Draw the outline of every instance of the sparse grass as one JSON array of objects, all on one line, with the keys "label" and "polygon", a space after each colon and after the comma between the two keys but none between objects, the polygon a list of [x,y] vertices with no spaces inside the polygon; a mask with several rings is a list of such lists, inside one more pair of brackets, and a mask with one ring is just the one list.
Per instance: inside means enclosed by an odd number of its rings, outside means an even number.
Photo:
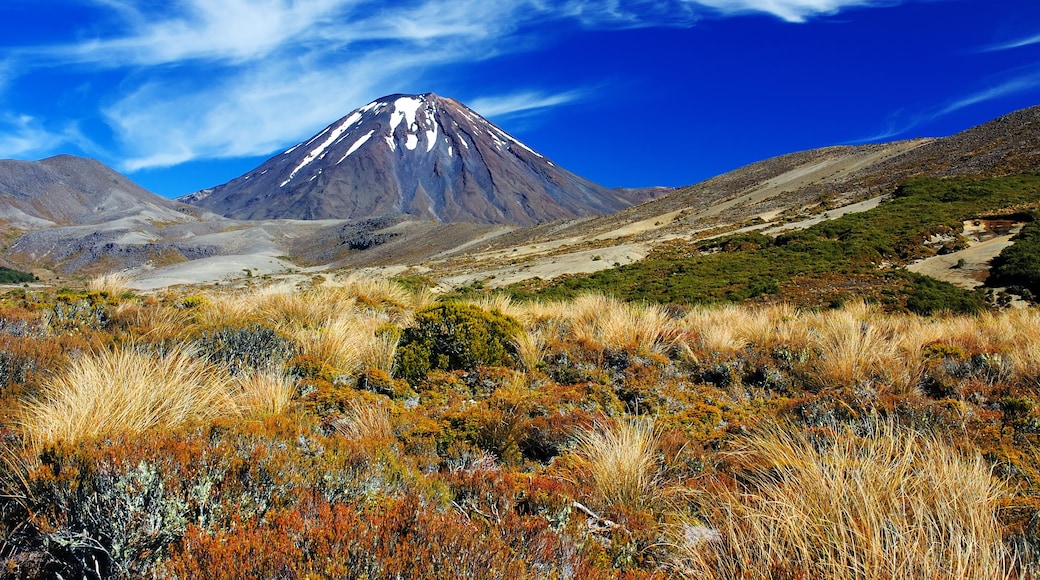
[{"label": "sparse grass", "polygon": [[563,276],[551,282],[523,282],[508,288],[514,296],[572,300],[587,292],[609,293],[623,300],[694,305],[719,302],[780,301],[815,307],[826,306],[840,296],[808,292],[796,280],[813,281],[835,276],[856,276],[870,284],[856,284],[844,290],[853,298],[878,300],[889,310],[929,314],[946,310],[961,313],[977,312],[985,308],[980,295],[931,278],[888,268],[936,253],[940,250],[922,243],[934,233],[959,232],[963,219],[1040,200],[1040,176],[1028,174],[987,180],[930,178],[911,180],[877,208],[829,220],[803,230],[783,233],[774,239],[757,233],[733,235],[697,243],[678,242],[661,245],[643,261],[586,275]]},{"label": "sparse grass", "polygon": [[163,356],[147,354],[127,347],[85,355],[72,361],[68,370],[46,382],[37,396],[25,401],[20,421],[29,441],[36,447],[60,441],[71,443],[100,436],[123,433],[139,433],[156,428],[170,428],[192,421],[201,421],[235,413],[235,404],[229,390],[228,377],[217,368],[192,357],[189,352],[175,350]]},{"label": "sparse grass", "polygon": [[808,434],[793,426],[767,428],[745,439],[735,458],[742,466],[738,482],[716,485],[700,493],[700,521],[689,521],[680,533],[681,573],[692,578],[829,578],[833,579],[920,578],[990,579],[1008,577],[1011,564],[1004,551],[997,509],[1005,494],[980,456],[965,457],[939,439],[884,423],[868,426],[866,434],[843,428],[832,436]]}]

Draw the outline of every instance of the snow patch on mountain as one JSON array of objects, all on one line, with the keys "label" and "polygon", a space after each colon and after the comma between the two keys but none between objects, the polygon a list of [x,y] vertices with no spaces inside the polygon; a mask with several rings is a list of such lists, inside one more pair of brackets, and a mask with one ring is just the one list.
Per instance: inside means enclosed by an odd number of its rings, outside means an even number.
[{"label": "snow patch on mountain", "polygon": [[338,162],[337,160],[337,165],[340,163],[356,151],[370,139],[375,132],[375,130],[371,130],[365,135],[358,139],[348,150]]},{"label": "snow patch on mountain", "polygon": [[[305,167],[323,155],[326,150],[345,132],[352,126],[362,118],[362,114],[356,111],[349,116],[344,122],[333,130],[328,138],[318,146],[311,151],[296,168],[292,171],[287,179],[281,183],[280,187],[284,187]],[[330,131],[327,127],[319,136]],[[315,141],[312,138],[311,142]]]},{"label": "snow patch on mountain", "polygon": [[391,115],[390,123],[391,129],[391,135],[403,119],[406,123],[406,129],[410,132],[414,130],[416,114],[423,101],[418,98],[406,97],[402,97],[397,99],[394,103],[395,110]]}]

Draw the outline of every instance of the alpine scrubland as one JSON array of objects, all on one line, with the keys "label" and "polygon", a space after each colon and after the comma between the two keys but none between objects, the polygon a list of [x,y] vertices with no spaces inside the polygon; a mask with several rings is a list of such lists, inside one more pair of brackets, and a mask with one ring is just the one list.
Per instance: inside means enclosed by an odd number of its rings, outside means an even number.
[{"label": "alpine scrubland", "polygon": [[831,308],[774,303],[688,305],[622,301],[601,292],[521,301],[498,295],[440,300],[420,285],[334,277],[302,287],[275,283],[236,290],[207,289],[135,295],[110,276],[82,291],[15,288],[3,295],[0,313],[0,563],[0,578],[397,578],[1026,578],[1040,567],[1040,407],[1040,312],[1034,308],[923,315],[857,299]]},{"label": "alpine scrubland", "polygon": [[[74,287],[9,286],[0,299],[0,578],[746,578],[750,579],[1031,578],[1040,570],[1040,321],[1036,271],[1040,175],[1025,174],[998,178],[911,179],[871,209],[791,231],[739,231],[700,240],[679,239],[660,245],[648,259],[591,275],[532,282],[491,292],[477,285],[444,295],[414,271],[394,280],[330,272],[299,283],[249,276],[232,285],[133,292],[126,277],[109,274]],[[913,261],[958,252],[999,231],[1011,242],[971,290],[904,270]]]}]

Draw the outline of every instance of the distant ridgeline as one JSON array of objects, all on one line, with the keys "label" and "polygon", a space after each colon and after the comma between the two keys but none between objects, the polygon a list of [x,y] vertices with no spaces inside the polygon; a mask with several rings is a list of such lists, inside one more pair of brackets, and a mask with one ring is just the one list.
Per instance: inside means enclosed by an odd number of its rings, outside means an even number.
[{"label": "distant ridgeline", "polygon": [[[908,181],[878,207],[772,237],[757,233],[737,234],[699,242],[677,242],[660,247],[643,261],[591,274],[564,277],[550,283],[538,280],[520,283],[508,289],[517,298],[535,295],[548,298],[569,298],[588,291],[604,292],[622,299],[686,305],[717,302],[737,302],[755,298],[789,302],[799,306],[832,306],[853,298],[876,302],[891,310],[911,311],[924,314],[940,311],[973,312],[985,308],[985,288],[973,292],[900,268],[918,259],[958,250],[963,244],[963,221],[977,216],[1013,212],[1024,221],[1031,221],[1040,202],[1040,174],[1031,173],[992,179],[954,178],[921,178]],[[1029,298],[1040,298],[1040,224],[1027,224],[1013,245],[993,261],[993,275],[988,286],[1008,286]],[[927,242],[935,236],[953,240],[938,246]]]},{"label": "distant ridgeline", "polygon": [[36,281],[37,277],[31,274],[17,270],[4,267],[0,267],[0,284],[9,284],[31,282]]}]

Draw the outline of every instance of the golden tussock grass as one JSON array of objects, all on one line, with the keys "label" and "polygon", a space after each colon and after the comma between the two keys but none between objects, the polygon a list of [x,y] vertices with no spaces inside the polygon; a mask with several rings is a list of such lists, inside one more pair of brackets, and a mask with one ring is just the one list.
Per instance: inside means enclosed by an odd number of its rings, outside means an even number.
[{"label": "golden tussock grass", "polygon": [[1005,343],[1002,349],[1008,353],[1014,368],[1020,379],[1027,385],[1033,387],[1040,386],[1040,312],[1036,309],[1022,309],[1008,312],[998,320],[994,322],[993,332],[999,332],[999,336],[1005,337]]},{"label": "golden tussock grass", "polygon": [[355,301],[353,297],[345,296],[343,292],[337,289],[324,287],[299,291],[292,287],[284,286],[270,290],[257,296],[254,308],[261,321],[270,326],[288,332],[294,329],[319,327],[326,321],[352,309]]},{"label": "golden tussock grass", "polygon": [[201,328],[242,327],[257,322],[254,315],[255,305],[251,294],[231,293],[225,292],[207,294],[197,297],[202,299],[200,303],[189,310],[194,325]]},{"label": "golden tussock grass", "polygon": [[392,376],[400,338],[398,334],[380,333],[370,329],[360,339],[361,343],[358,356],[361,369],[376,368]]},{"label": "golden tussock grass", "polygon": [[465,303],[471,304],[480,308],[486,311],[497,311],[513,318],[522,323],[526,322],[529,317],[529,310],[527,305],[518,304],[514,302],[509,296],[501,294],[491,294],[474,300],[466,300]]},{"label": "golden tussock grass", "polygon": [[679,322],[684,331],[682,344],[698,357],[704,356],[731,355],[745,348],[749,342],[743,333],[748,316],[743,310],[729,306],[696,308],[691,310]]},{"label": "golden tussock grass", "polygon": [[361,356],[361,346],[366,333],[351,317],[337,317],[317,326],[294,330],[291,335],[299,343],[304,354],[313,358],[342,374],[353,374],[362,368]]},{"label": "golden tussock grass", "polygon": [[133,279],[129,274],[115,272],[104,274],[96,277],[88,281],[87,286],[87,290],[91,292],[101,292],[106,293],[110,296],[115,297],[121,296],[130,290],[129,285]]},{"label": "golden tussock grass", "polygon": [[290,336],[298,341],[304,354],[314,358],[343,374],[354,374],[366,368],[377,368],[388,373],[392,372],[399,339],[395,334],[377,332],[380,326],[386,324],[386,318],[378,313],[349,311],[325,320],[312,327],[290,329]]},{"label": "golden tussock grass", "polygon": [[171,427],[193,421],[202,421],[237,412],[226,374],[214,366],[194,358],[187,351],[175,350],[163,356],[143,353],[128,347],[84,355],[72,361],[66,371],[45,382],[37,396],[24,402],[20,422],[30,442],[37,446],[59,441],[71,442],[116,433],[138,433],[159,427]]},{"label": "golden tussock grass", "polygon": [[880,361],[885,357],[891,356],[892,342],[875,321],[882,315],[863,303],[854,304],[840,310],[828,312],[815,316],[811,323],[811,343],[816,351],[815,369],[817,378],[823,386],[834,387],[855,386],[877,377],[880,370]]},{"label": "golden tussock grass", "polygon": [[247,372],[235,377],[232,392],[235,404],[243,414],[258,417],[263,417],[277,415],[282,413],[289,408],[297,392],[296,381],[277,369],[267,369],[267,370]]},{"label": "golden tussock grass", "polygon": [[659,499],[660,491],[659,465],[656,456],[659,436],[651,419],[634,419],[627,421],[620,421],[614,425],[599,424],[578,433],[575,446],[576,464],[599,504],[605,507],[620,505],[638,508],[646,507]]},{"label": "golden tussock grass", "polygon": [[351,275],[340,282],[326,286],[337,289],[342,296],[351,298],[362,304],[378,309],[388,314],[391,322],[405,327],[411,323],[414,312],[432,305],[436,302],[436,296],[430,288],[424,287],[412,292],[395,281],[385,278]]},{"label": "golden tussock grass", "polygon": [[156,343],[179,338],[183,333],[189,319],[182,310],[158,304],[148,305],[143,305],[130,301],[119,303],[115,310],[114,319],[133,326],[137,334],[150,342]]},{"label": "golden tussock grass", "polygon": [[677,533],[676,548],[682,559],[677,569],[690,578],[827,578],[831,579],[920,578],[994,579],[1007,577],[1010,563],[1004,549],[996,511],[1004,492],[981,457],[967,458],[936,438],[881,422],[862,434],[846,429],[829,438],[812,437],[794,427],[771,427],[746,438],[735,459],[745,467],[736,487],[719,485],[700,492],[700,521],[688,521]]},{"label": "golden tussock grass", "polygon": [[407,307],[412,306],[412,293],[393,281],[385,278],[351,275],[339,284],[346,294],[366,303],[386,303],[400,307]]},{"label": "golden tussock grass", "polygon": [[671,347],[679,337],[679,332],[664,309],[657,305],[631,304],[597,294],[587,294],[578,297],[570,305],[561,305],[560,310],[569,321],[569,331],[577,340],[603,349],[654,352],[661,352]]},{"label": "golden tussock grass", "polygon": [[388,408],[369,401],[354,400],[350,403],[345,416],[340,419],[336,425],[337,431],[349,439],[353,440],[376,441],[389,441],[395,438],[390,412]]},{"label": "golden tussock grass", "polygon": [[538,329],[528,329],[524,328],[519,334],[513,342],[520,363],[527,372],[532,372],[536,370],[543,359],[547,351],[547,345],[542,331]]}]

